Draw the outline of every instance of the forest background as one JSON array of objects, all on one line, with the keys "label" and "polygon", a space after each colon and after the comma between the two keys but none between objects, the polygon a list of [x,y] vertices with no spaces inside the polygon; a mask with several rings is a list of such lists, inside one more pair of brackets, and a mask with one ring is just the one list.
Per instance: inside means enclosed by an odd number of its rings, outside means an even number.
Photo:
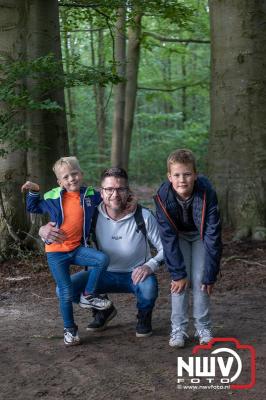
[{"label": "forest background", "polygon": [[87,183],[98,185],[101,170],[111,165],[119,165],[128,169],[131,181],[140,184],[156,186],[166,178],[166,156],[175,148],[186,147],[194,151],[198,161],[199,171],[209,175],[217,190],[224,222],[234,228],[236,239],[252,238],[261,240],[265,238],[266,215],[265,200],[266,190],[265,173],[266,164],[265,141],[266,136],[265,89],[265,44],[266,2],[211,0],[165,1],[161,0],[133,1],[117,0],[103,1],[11,0],[0,0],[0,76],[1,80],[0,97],[0,217],[1,251],[5,251],[10,241],[28,240],[35,234],[39,221],[27,218],[19,191],[21,184],[28,179],[39,182],[43,192],[56,184],[51,168],[55,160],[61,156],[71,154],[79,157]]}]

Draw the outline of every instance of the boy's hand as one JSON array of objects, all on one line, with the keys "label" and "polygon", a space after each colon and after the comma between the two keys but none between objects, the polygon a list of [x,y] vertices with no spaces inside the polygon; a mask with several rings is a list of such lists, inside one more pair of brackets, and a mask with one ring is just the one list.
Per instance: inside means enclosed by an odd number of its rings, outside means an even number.
[{"label": "boy's hand", "polygon": [[214,286],[214,284],[206,285],[208,284],[202,284],[201,289],[202,291],[206,291],[209,296],[212,294]]},{"label": "boy's hand", "polygon": [[171,281],[171,293],[180,293],[188,287],[189,283],[188,279],[186,278],[184,278],[177,281]]},{"label": "boy's hand", "polygon": [[38,192],[40,189],[38,184],[28,181],[27,182],[23,184],[21,188],[21,192],[28,190],[30,190]]}]

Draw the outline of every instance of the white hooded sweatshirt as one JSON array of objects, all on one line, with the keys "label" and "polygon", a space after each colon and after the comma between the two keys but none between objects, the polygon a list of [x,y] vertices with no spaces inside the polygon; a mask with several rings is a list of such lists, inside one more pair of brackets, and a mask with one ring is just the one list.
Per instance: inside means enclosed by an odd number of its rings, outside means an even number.
[{"label": "white hooded sweatshirt", "polygon": [[[99,249],[106,253],[110,258],[110,263],[108,267],[108,271],[117,272],[130,272],[137,267],[146,264],[154,271],[158,268],[160,263],[163,259],[163,249],[158,230],[156,219],[149,210],[143,208],[142,211],[147,233],[146,241],[142,232],[137,232],[137,227],[133,212],[118,220],[113,220],[106,214],[104,205],[102,202],[98,207],[99,213],[96,226],[96,235]],[[152,258],[148,239],[158,251],[156,256]]]}]

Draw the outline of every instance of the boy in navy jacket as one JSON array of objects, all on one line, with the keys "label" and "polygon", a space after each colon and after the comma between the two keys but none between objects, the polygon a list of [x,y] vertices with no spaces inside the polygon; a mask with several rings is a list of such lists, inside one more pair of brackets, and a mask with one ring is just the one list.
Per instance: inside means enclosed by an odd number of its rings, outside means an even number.
[{"label": "boy in navy jacket", "polygon": [[55,163],[53,169],[57,177],[59,187],[51,190],[45,194],[43,199],[40,197],[38,184],[28,181],[21,187],[22,191],[26,190],[30,190],[27,196],[27,211],[40,214],[48,213],[52,222],[64,233],[64,240],[59,243],[46,244],[45,248],[49,267],[58,288],[60,308],[64,323],[64,341],[65,345],[75,345],[80,343],[78,332],[78,328],[74,321],[72,301],[73,294],[69,268],[71,264],[82,266],[91,266],[93,269],[90,274],[85,290],[80,297],[80,306],[86,308],[94,308],[100,310],[108,309],[112,304],[110,300],[104,298],[98,297],[97,286],[100,276],[107,268],[110,259],[103,253],[95,249],[88,247],[87,243],[90,230],[92,216],[96,208],[101,201],[100,193],[94,191],[92,187],[81,187],[83,175],[76,157],[63,157]]},{"label": "boy in navy jacket", "polygon": [[209,310],[210,298],[219,268],[222,247],[221,238],[221,226],[216,193],[206,177],[197,175],[194,155],[190,150],[180,149],[170,154],[167,161],[168,175],[168,181],[163,183],[155,196],[156,212],[161,238],[163,244],[165,261],[172,278],[171,286],[172,300],[172,312],[171,316],[172,330],[169,345],[173,347],[183,347],[187,337],[189,289],[191,285],[193,293],[193,314],[196,331],[195,335],[199,338],[199,344],[207,344],[212,338],[212,334]]}]

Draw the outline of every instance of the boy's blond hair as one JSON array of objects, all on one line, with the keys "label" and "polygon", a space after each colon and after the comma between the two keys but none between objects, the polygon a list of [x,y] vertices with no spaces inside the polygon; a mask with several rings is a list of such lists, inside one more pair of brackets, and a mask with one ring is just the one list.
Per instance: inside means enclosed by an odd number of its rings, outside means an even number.
[{"label": "boy's blond hair", "polygon": [[169,173],[170,173],[171,165],[176,163],[187,164],[191,164],[193,168],[194,172],[196,172],[196,161],[194,155],[191,150],[187,149],[178,149],[174,151],[168,156],[167,163],[167,168]]},{"label": "boy's blond hair", "polygon": [[74,156],[71,156],[67,157],[62,157],[54,163],[53,170],[56,176],[58,177],[58,173],[60,168],[64,165],[66,165],[73,168],[78,170],[81,171],[81,170],[78,159]]}]

